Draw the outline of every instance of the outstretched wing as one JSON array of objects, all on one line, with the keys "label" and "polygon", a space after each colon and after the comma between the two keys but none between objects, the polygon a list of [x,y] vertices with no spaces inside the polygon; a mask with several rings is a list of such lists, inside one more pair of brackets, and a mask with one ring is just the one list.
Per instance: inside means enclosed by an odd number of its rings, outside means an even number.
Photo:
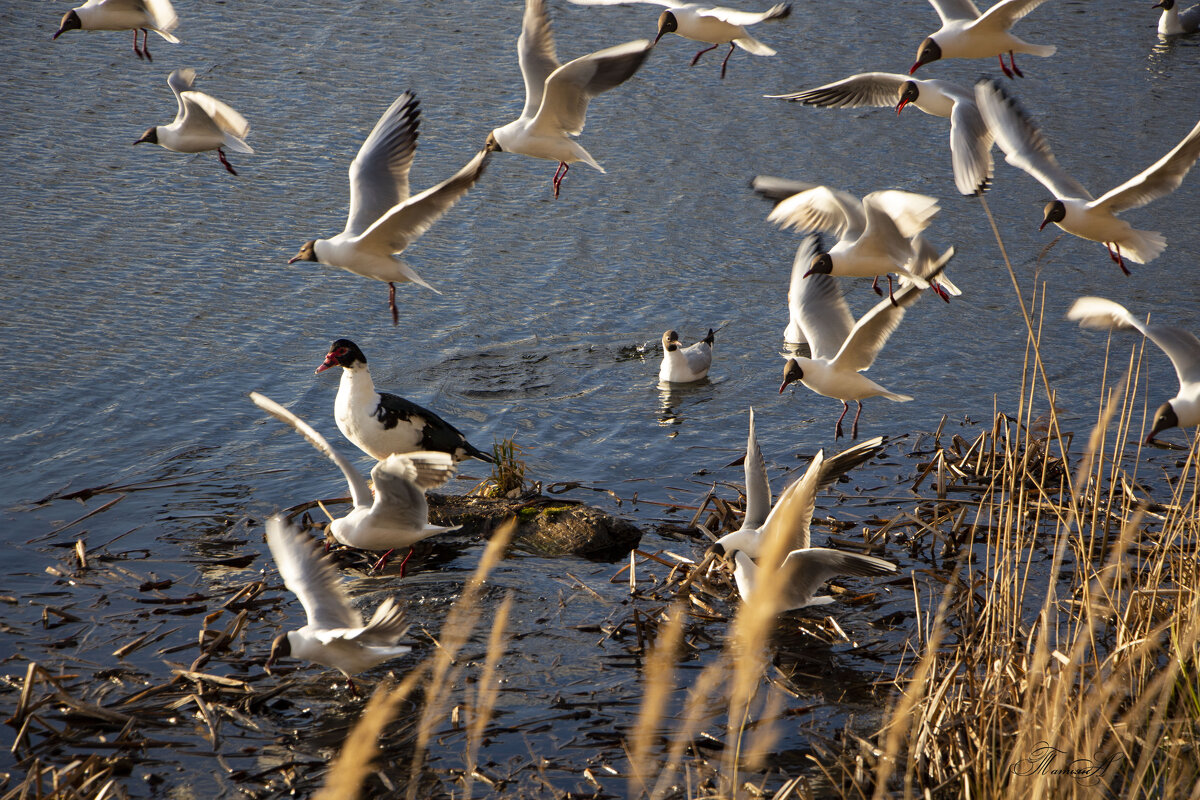
[{"label": "outstretched wing", "polygon": [[406,91],[395,100],[383,114],[363,143],[349,168],[350,196],[350,209],[344,234],[355,237],[364,232],[384,214],[409,196],[408,177],[418,137],[419,115],[419,102],[412,91]]},{"label": "outstretched wing", "polygon": [[266,521],[266,539],[280,575],[288,589],[294,593],[304,607],[309,625],[318,629],[358,628],[362,625],[362,617],[351,605],[341,586],[340,575],[330,559],[324,555],[321,544],[295,526],[287,524],[282,516],[274,515]]}]

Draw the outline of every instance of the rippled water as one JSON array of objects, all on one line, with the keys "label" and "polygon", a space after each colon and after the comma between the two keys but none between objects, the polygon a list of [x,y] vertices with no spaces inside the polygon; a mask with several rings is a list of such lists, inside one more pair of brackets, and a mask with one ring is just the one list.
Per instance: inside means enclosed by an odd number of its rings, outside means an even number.
[{"label": "rippled water", "polygon": [[[281,507],[340,492],[337,473],[293,433],[262,417],[245,395],[262,390],[331,435],[336,374],[312,375],[332,338],[351,337],[367,352],[377,384],[441,411],[481,446],[510,435],[523,447],[534,479],[583,481],[629,498],[694,504],[712,479],[695,473],[724,466],[744,448],[746,409],[754,404],[777,486],[796,455],[831,446],[838,403],[803,390],[777,395],[789,268],[797,239],[764,222],[768,207],[747,189],[751,176],[766,173],[829,184],[858,193],[895,186],[942,198],[930,238],[959,251],[950,273],[966,294],[948,306],[929,298],[914,307],[870,375],[916,402],[867,401],[862,435],[928,431],[1016,406],[1026,335],[1013,290],[979,203],[954,195],[945,122],[909,110],[821,111],[761,98],[874,69],[904,71],[937,18],[926,2],[796,5],[791,19],[762,26],[760,37],[782,53],[771,59],[736,52],[722,82],[715,53],[688,70],[693,43],[667,36],[632,82],[594,101],[582,141],[608,173],[574,167],[557,202],[549,190],[554,164],[497,153],[480,185],[405,254],[409,264],[444,293],[400,287],[401,326],[390,326],[385,285],[313,263],[285,264],[304,240],[340,231],[347,206],[346,167],[366,133],[399,92],[412,88],[422,100],[421,136],[411,180],[417,190],[447,177],[522,107],[523,91],[515,56],[520,2],[189,3],[179,0],[180,46],[152,38],[153,65],[137,62],[123,33],[52,34],[68,4],[0,4],[0,57],[6,150],[0,168],[5,403],[0,408],[0,507],[12,558],[0,574],[14,617],[0,634],[5,676],[52,655],[90,664],[128,636],[124,595],[82,599],[45,572],[77,538],[142,560],[130,569],[200,587],[238,587],[268,564],[213,569],[213,556],[266,553],[254,521]],[[1139,4],[1054,0],[1027,17],[1017,31],[1032,41],[1059,44],[1057,57],[1019,60],[1028,77],[1010,86],[1043,127],[1062,164],[1097,195],[1154,162],[1197,122],[1200,38],[1160,44],[1154,13]],[[1126,302],[1132,311],[1200,331],[1200,177],[1194,174],[1171,197],[1125,215],[1135,225],[1166,232],[1169,249],[1126,279],[1097,244],[1066,237],[1035,263],[1057,231],[1037,232],[1045,190],[1002,162],[988,198],[1025,291],[1043,280],[1047,291],[1044,358],[1065,414],[1084,423],[1094,417],[1106,337],[1081,333],[1061,317],[1075,295],[1096,293]],[[637,695],[636,670],[606,671],[574,626],[612,613],[611,566],[516,555],[496,579],[530,610],[558,602],[552,626],[516,643],[511,685],[542,699],[567,691]],[[231,155],[240,177],[225,174],[212,154],[186,156],[131,142],[175,113],[166,73],[184,65],[198,69],[198,88],[225,100],[249,118],[255,155]],[[555,2],[550,12],[563,58],[654,32],[651,7],[583,8]],[[711,381],[667,396],[656,388],[659,336],[676,327],[688,341],[719,328]],[[435,611],[474,565],[479,545],[462,541],[402,587]],[[51,493],[150,480],[176,485],[130,495],[103,513],[66,527],[110,498],[33,505]],[[43,635],[39,620],[47,591],[84,621]],[[920,73],[970,83],[997,65],[983,61],[936,64]],[[1171,365],[1155,351],[1147,368],[1152,405],[1175,392]],[[534,741],[578,765],[563,727]],[[150,652],[133,659],[152,678],[164,673],[163,659]],[[566,569],[606,598],[576,600]],[[620,510],[648,523],[661,508],[625,503]],[[283,617],[255,620],[263,650]],[[876,300],[863,284],[847,290],[858,312]],[[496,744],[520,755],[533,746],[518,736]],[[382,579],[361,579],[355,591],[390,589]],[[186,617],[175,639],[195,639]]]}]

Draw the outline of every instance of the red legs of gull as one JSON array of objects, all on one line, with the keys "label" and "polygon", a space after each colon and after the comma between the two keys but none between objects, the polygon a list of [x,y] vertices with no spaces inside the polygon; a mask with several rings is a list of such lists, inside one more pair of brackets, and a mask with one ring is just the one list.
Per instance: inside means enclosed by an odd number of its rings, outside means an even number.
[{"label": "red legs of gull", "polygon": [[720,79],[724,79],[726,74],[726,69],[729,59],[733,53],[735,48],[735,44],[731,43],[730,48],[722,63]]},{"label": "red legs of gull", "polygon": [[930,287],[945,303],[950,303],[950,295],[941,285],[936,282],[931,282]]},{"label": "red legs of gull", "polygon": [[860,399],[857,403],[858,407],[852,426],[852,439],[857,439],[858,423],[862,410],[862,403]]},{"label": "red legs of gull", "polygon": [[1114,262],[1118,264],[1126,276],[1130,276],[1132,273],[1125,265],[1121,256],[1119,245],[1115,245],[1115,252],[1114,249],[1114,245],[1110,245],[1106,243],[1110,257]]},{"label": "red legs of gull", "polygon": [[[144,28],[140,29],[134,27],[133,32],[133,49],[136,55],[140,58],[149,61],[153,60],[150,52],[148,48],[148,30]],[[138,45],[138,37],[139,29],[143,35],[143,43],[140,49]]]},{"label": "red legs of gull", "polygon": [[[893,286],[893,281],[892,276],[889,272],[887,275],[888,281],[888,293],[889,299],[893,307],[899,306],[894,297]],[[860,408],[861,410],[861,403]]]},{"label": "red legs of gull", "polygon": [[237,176],[238,174],[236,171],[228,161],[226,156],[221,148],[218,148],[217,151],[220,162],[230,174]]},{"label": "red legs of gull", "polygon": [[843,412],[839,417],[835,426],[835,440],[841,438],[843,435],[842,422],[848,410],[848,401],[843,401]]},{"label": "red legs of gull", "polygon": [[394,326],[398,326],[398,310],[395,301],[395,296],[396,288],[393,281],[389,281],[389,307],[392,317]]},{"label": "red legs of gull", "polygon": [[[389,559],[394,552],[394,547],[385,552],[368,571],[376,573],[381,572]],[[410,549],[400,564],[400,577],[403,578],[406,572],[406,566],[413,554],[414,548],[410,546]]]},{"label": "red legs of gull", "polygon": [[877,295],[882,296],[882,289],[878,285],[880,275],[876,275],[873,280],[871,287]]},{"label": "red legs of gull", "polygon": [[347,676],[348,686],[351,692],[354,697],[360,697],[361,695],[355,683],[351,677]]},{"label": "red legs of gull", "polygon": [[1015,63],[1015,56],[1013,52],[1009,51],[1009,58],[1011,65],[1011,69],[1004,64],[1003,54],[999,54],[998,57],[1002,70],[1006,76],[1011,79],[1015,77],[1024,77],[1022,72]]},{"label": "red legs of gull", "polygon": [[562,181],[565,177],[570,166],[565,162],[560,161],[552,182],[554,196],[556,200],[559,196],[560,186]]},{"label": "red legs of gull", "polygon": [[717,48],[719,44],[713,44],[712,46],[698,51],[691,61],[689,66],[694,66],[697,62],[700,56],[707,52]]}]

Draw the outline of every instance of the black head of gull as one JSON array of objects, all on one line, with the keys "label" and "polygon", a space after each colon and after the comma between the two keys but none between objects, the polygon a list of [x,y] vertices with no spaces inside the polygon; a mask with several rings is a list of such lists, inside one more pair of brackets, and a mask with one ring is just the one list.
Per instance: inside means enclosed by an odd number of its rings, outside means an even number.
[{"label": "black head of gull", "polygon": [[1162,431],[1179,426],[1179,420],[1176,412],[1170,402],[1164,402],[1156,412],[1151,429],[1145,440],[1147,444],[1153,443],[1156,436]]},{"label": "black head of gull", "polygon": [[788,385],[803,378],[803,370],[799,363],[794,359],[787,359],[783,375],[783,379],[778,393],[782,393]]},{"label": "black head of gull", "polygon": [[316,240],[312,239],[304,243],[298,253],[286,263],[291,264],[300,261],[311,261],[316,262],[319,260],[315,251]]},{"label": "black head of gull", "polygon": [[490,132],[485,143],[485,150],[489,152],[503,152],[503,149],[499,143],[494,133],[495,132]]},{"label": "black head of gull", "polygon": [[80,30],[82,26],[81,20],[74,9],[65,13],[61,21],[59,28],[51,39],[56,39],[66,31],[75,30]]},{"label": "black head of gull", "polygon": [[660,15],[658,21],[658,32],[653,44],[657,44],[664,34],[676,32],[678,28],[678,22],[674,14],[669,10],[665,10]]},{"label": "black head of gull", "polygon": [[919,86],[917,82],[913,80],[908,80],[902,84],[898,95],[899,99],[896,109],[898,115],[907,104],[917,101],[919,97]]},{"label": "black head of gull", "polygon": [[135,145],[139,143],[150,143],[157,144],[158,140],[157,127],[151,127],[145,131],[139,139],[134,142]]},{"label": "black head of gull", "polygon": [[673,330],[668,330],[663,334],[662,343],[665,351],[671,352],[679,348],[679,339],[677,331]]},{"label": "black head of gull", "polygon": [[821,253],[813,258],[809,270],[805,273],[804,278],[814,274],[831,274],[833,270],[833,264],[831,256],[827,253]]},{"label": "black head of gull", "polygon": [[288,657],[291,655],[291,644],[287,633],[282,633],[273,640],[269,656],[263,668],[269,671],[279,658]]},{"label": "black head of gull", "polygon": [[1039,231],[1043,229],[1049,224],[1062,222],[1066,216],[1066,205],[1060,200],[1056,199],[1048,203],[1044,209],[1044,217],[1039,227]]},{"label": "black head of gull", "polygon": [[942,59],[942,52],[940,47],[932,37],[927,37],[919,47],[916,61],[910,69],[909,74],[913,74],[920,67],[927,64]]}]

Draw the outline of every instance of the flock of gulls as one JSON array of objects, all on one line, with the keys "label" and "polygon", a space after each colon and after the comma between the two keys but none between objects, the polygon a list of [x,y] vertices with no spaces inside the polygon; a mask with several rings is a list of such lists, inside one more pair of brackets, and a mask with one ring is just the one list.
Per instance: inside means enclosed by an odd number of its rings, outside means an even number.
[{"label": "flock of gulls", "polygon": [[[413,195],[407,179],[418,141],[419,101],[411,90],[399,96],[380,117],[349,166],[349,212],[342,232],[306,241],[290,262],[309,260],[388,283],[392,323],[397,324],[396,284],[409,282],[438,291],[398,257],[478,182],[493,152],[516,153],[557,163],[550,186],[556,199],[572,163],[604,169],[578,142],[590,99],[629,80],[668,32],[707,45],[691,60],[727,44],[720,75],[737,48],[760,57],[777,53],[748,30],[790,16],[785,3],[757,13],[669,0],[569,0],[582,6],[645,3],[661,6],[655,39],[633,39],[560,64],[544,0],[527,0],[516,50],[527,97],[519,118],[488,133],[484,145],[452,177]],[[794,381],[843,404],[833,435],[839,439],[850,401],[858,403],[850,435],[856,439],[863,400],[877,396],[901,403],[913,399],[864,376],[913,303],[928,289],[946,301],[962,293],[944,272],[955,248],[939,251],[925,236],[939,210],[937,199],[897,189],[876,190],[860,198],[828,186],[759,175],[753,189],[774,204],[767,221],[803,234],[792,269],[782,391]],[[982,13],[971,0],[931,0],[942,26],[920,42],[910,73],[865,72],[823,86],[772,97],[820,108],[909,107],[950,120],[950,153],[954,184],[961,195],[983,195],[994,180],[993,147],[1052,192],[1040,223],[1105,245],[1112,260],[1128,275],[1126,260],[1145,264],[1167,245],[1161,233],[1135,229],[1117,215],[1176,190],[1200,155],[1200,123],[1151,166],[1096,198],[1060,167],[1039,127],[1005,88],[985,77],[972,88],[911,75],[945,58],[996,59],[1008,79],[1023,76],[1014,55],[1053,56],[1055,45],[1026,43],[1011,28],[1047,0],[1001,0]],[[296,430],[341,470],[354,507],[328,525],[326,542],[382,553],[375,567],[381,569],[393,551],[454,528],[430,524],[425,492],[449,481],[462,459],[493,460],[438,414],[374,386],[363,351],[349,339],[337,339],[315,372],[342,368],[333,417],[344,437],[376,461],[368,480],[315,429],[272,399],[252,392],[253,403]],[[815,593],[830,576],[894,574],[896,564],[871,556],[811,546],[809,531],[817,492],[885,447],[879,436],[828,458],[818,451],[803,476],[786,487],[774,503],[751,409],[745,462],[746,510],[742,528],[715,541],[705,559],[729,563],[742,599],[780,611],[833,601]],[[403,608],[392,598],[380,604],[366,623],[351,605],[326,547],[278,514],[267,521],[266,538],[282,578],[304,607],[308,624],[276,638],[267,664],[288,655],[338,669],[349,677],[407,652]],[[1179,327],[1146,323],[1119,304],[1099,297],[1081,297],[1067,314],[1085,327],[1135,330],[1162,348],[1177,370],[1180,391],[1157,410],[1147,441],[1169,428],[1200,425],[1200,339]],[[184,153],[215,151],[225,170],[237,176],[224,151],[252,154],[247,120],[224,102],[194,89],[195,71],[181,68],[167,77],[179,109],[173,122],[148,129],[137,141]],[[174,44],[178,18],[169,0],[90,0],[65,14],[54,39],[71,30],[129,30],[137,57],[150,62],[149,31]],[[685,348],[675,330],[664,332],[660,382],[667,385],[705,380],[713,359],[714,332]],[[1200,5],[1185,10],[1161,0],[1160,35],[1184,35],[1200,30]],[[841,292],[843,279],[869,277],[880,301],[855,321]],[[783,590],[758,593],[759,576],[767,566],[784,571]],[[778,551],[777,564],[763,563]]]}]

